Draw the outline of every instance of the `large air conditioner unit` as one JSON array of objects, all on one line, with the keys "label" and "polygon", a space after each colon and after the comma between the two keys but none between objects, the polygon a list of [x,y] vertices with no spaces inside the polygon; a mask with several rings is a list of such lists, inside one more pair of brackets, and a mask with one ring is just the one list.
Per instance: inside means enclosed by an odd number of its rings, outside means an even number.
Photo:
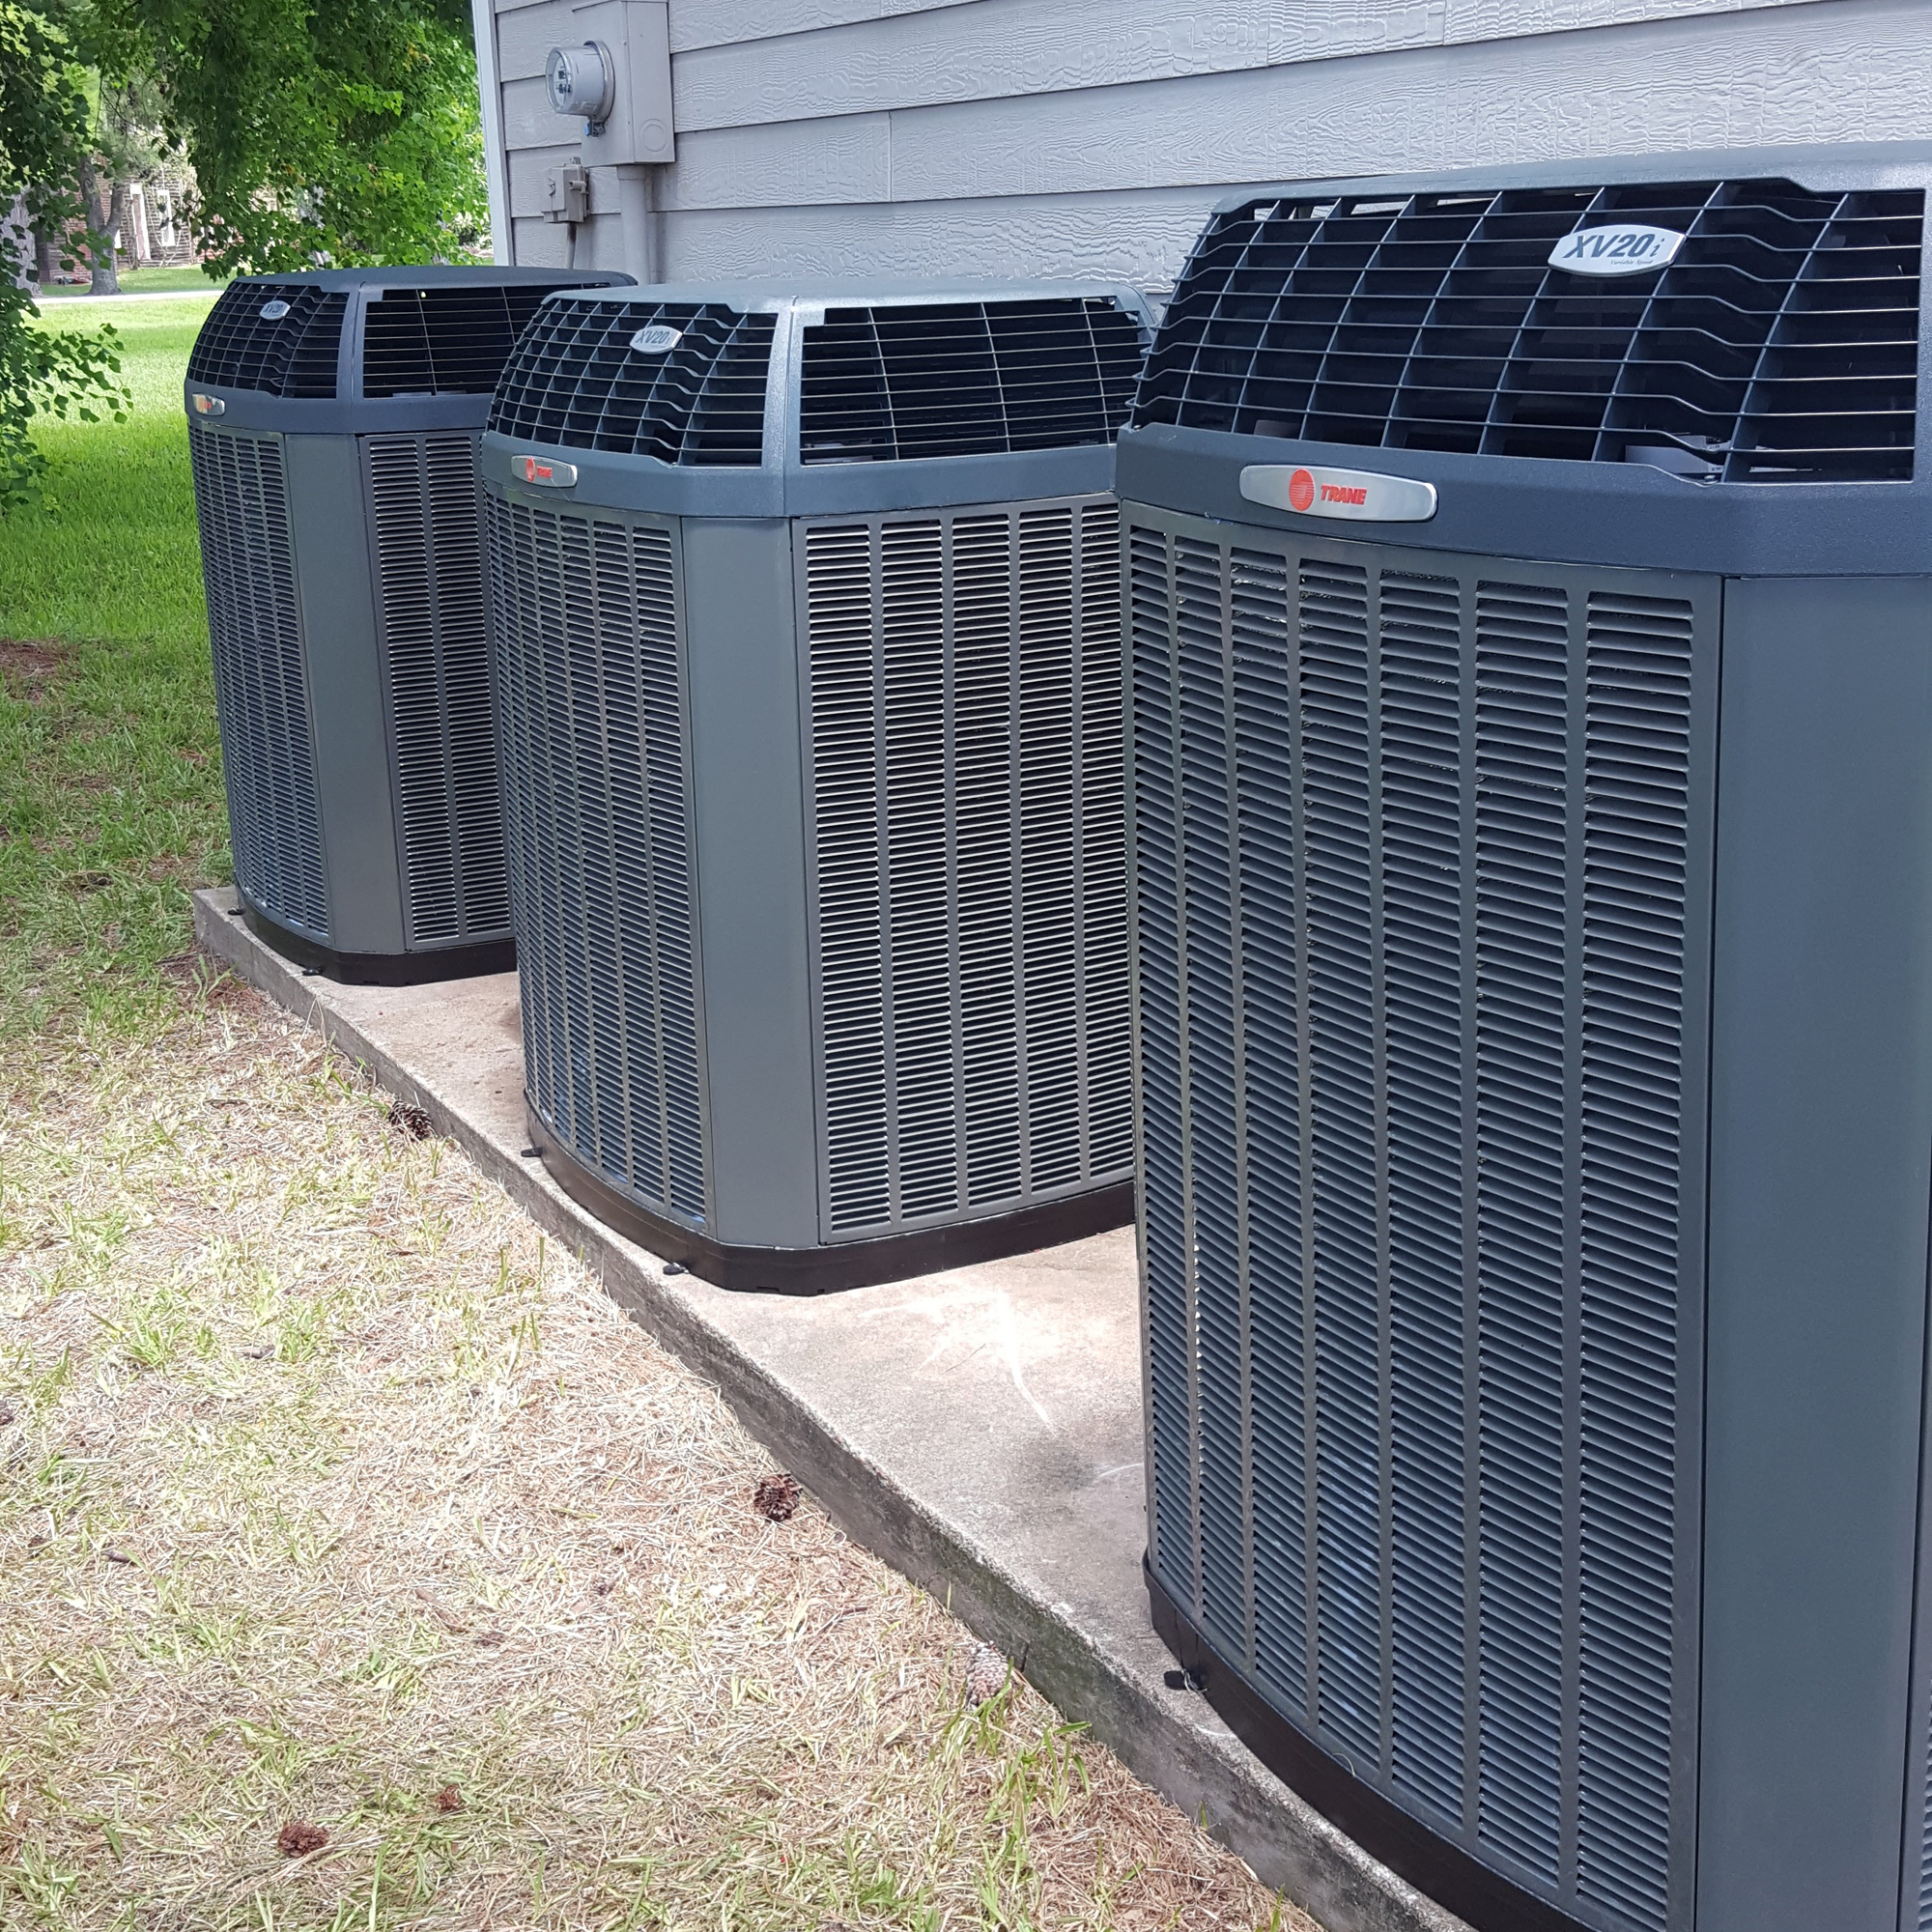
[{"label": "large air conditioner unit", "polygon": [[1932,147],[1711,153],[1246,190],[1215,211],[1166,312],[1118,459],[1130,604],[1130,802],[1153,1614],[1229,1721],[1359,1843],[1480,1928],[1586,1926],[1605,1932],[1895,1932],[1932,1925],[1932,1513],[1925,1509],[1928,1204],[1932,1197],[1932,479],[1918,465],[1921,244]]},{"label": "large air conditioner unit", "polygon": [[562,285],[628,283],[622,274],[435,267],[333,270],[234,281],[215,302],[189,356],[185,391],[237,886],[249,923],[289,957],[345,979],[390,983],[508,968],[513,956],[488,668],[475,452],[493,388],[519,332],[546,294]]},{"label": "large air conditioner unit", "polygon": [[884,1279],[1121,1225],[1131,1216],[1118,514],[1111,493],[1114,442],[1145,353],[1145,311],[1127,290],[968,287],[659,287],[630,298],[554,297],[526,335],[497,395],[483,455],[531,1134],[560,1184],[655,1252],[725,1285],[810,1291]]}]

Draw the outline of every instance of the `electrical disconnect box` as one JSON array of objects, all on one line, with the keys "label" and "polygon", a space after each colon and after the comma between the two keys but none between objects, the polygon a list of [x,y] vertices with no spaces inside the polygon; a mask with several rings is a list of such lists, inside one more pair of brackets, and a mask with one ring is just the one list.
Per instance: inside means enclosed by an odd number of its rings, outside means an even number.
[{"label": "electrical disconnect box", "polygon": [[588,170],[580,163],[570,162],[551,170],[546,177],[545,219],[552,222],[581,223],[589,218],[590,209]]},{"label": "electrical disconnect box", "polygon": [[593,0],[573,10],[574,42],[552,49],[547,64],[548,94],[554,112],[582,118],[582,157],[586,166],[664,164],[674,160],[674,146],[667,0]]}]

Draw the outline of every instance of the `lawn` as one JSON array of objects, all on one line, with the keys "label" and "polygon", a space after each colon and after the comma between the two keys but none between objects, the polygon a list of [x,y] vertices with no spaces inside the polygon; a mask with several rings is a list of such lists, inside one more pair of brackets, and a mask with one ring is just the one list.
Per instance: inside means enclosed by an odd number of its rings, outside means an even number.
[{"label": "lawn", "polygon": [[96,328],[105,315],[122,336],[132,408],[125,423],[50,424],[42,440],[54,465],[43,505],[0,519],[0,1040],[77,1019],[136,1034],[172,1010],[157,967],[190,943],[189,889],[227,876],[226,833],[181,384],[187,353],[213,295],[96,309],[54,309],[47,327]]},{"label": "lawn", "polygon": [[[118,277],[122,294],[151,294],[212,291],[215,286],[199,267],[175,268],[162,267],[140,270],[121,270]],[[43,299],[71,299],[87,298],[90,286],[84,281],[77,283],[44,285],[41,292]]]}]

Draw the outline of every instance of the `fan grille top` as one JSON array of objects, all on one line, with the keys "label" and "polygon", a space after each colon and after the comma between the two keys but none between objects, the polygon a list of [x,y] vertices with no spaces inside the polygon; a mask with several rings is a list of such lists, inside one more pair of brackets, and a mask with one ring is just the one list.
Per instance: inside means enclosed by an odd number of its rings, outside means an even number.
[{"label": "fan grille top", "polygon": [[[1290,198],[1272,194],[1216,213],[1195,248],[1153,346],[1135,405],[1134,426],[1163,424],[1348,444],[1582,461],[1650,461],[1698,481],[1834,482],[1909,480],[1914,472],[1923,189],[1812,191],[1783,180],[1757,179]],[[1575,228],[1646,222],[1686,237],[1662,270],[1605,281],[1551,268],[1551,248]]]},{"label": "fan grille top", "polygon": [[493,282],[479,270],[478,278],[351,289],[304,279],[249,279],[231,283],[217,299],[191,352],[186,380],[215,387],[252,390],[287,398],[333,400],[338,394],[338,359],[352,294],[363,297],[359,394],[366,399],[440,395],[491,395],[520,335],[548,294],[605,276]]},{"label": "fan grille top", "polygon": [[193,347],[186,371],[187,381],[220,387],[249,389],[288,398],[333,399],[337,392],[337,358],[349,295],[307,282],[232,282],[217,299]]},{"label": "fan grille top", "polygon": [[1113,442],[1127,415],[1144,353],[1138,321],[1111,301],[1087,298],[832,309],[803,335],[801,459],[810,465],[1019,452]]},{"label": "fan grille top", "polygon": [[800,309],[798,458],[809,467],[1109,446],[1126,420],[1146,347],[1140,316],[1118,299],[1085,291],[935,296],[927,300],[826,301],[781,296],[745,309],[696,291],[696,300],[568,300],[546,305],[520,343],[498,388],[489,428],[553,444],[649,457],[675,466],[757,467],[766,457],[768,382],[786,302]]},{"label": "fan grille top", "polygon": [[456,286],[426,289],[395,288],[373,297],[365,313],[362,362],[363,395],[372,398],[429,393],[491,394],[520,336],[553,285],[523,283],[509,286]]},{"label": "fan grille top", "polygon": [[745,314],[720,303],[598,300],[554,302],[541,311],[506,368],[489,417],[490,430],[550,443],[650,457],[679,466],[756,466],[762,461],[765,390],[776,322],[773,313]]}]

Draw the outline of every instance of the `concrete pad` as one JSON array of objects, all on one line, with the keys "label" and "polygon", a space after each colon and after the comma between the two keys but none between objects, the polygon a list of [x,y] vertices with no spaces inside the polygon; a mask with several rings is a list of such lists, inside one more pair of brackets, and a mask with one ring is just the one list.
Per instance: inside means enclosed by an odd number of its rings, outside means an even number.
[{"label": "concrete pad", "polygon": [[1003,1261],[821,1297],[725,1292],[680,1273],[590,1217],[526,1155],[517,978],[512,974],[407,988],[345,986],[292,967],[244,927],[230,890],[196,895],[198,937],[238,974],[313,1024],[400,1098],[417,1104],[546,1229],[568,1243],[634,1319],[723,1392],[749,1428],[854,1538],[940,1598],[978,1634],[1000,1647],[1067,1718],[1085,1723],[1137,1774],[1236,1850],[1261,1877],[1337,1932],[1466,1932],[1462,1923],[1376,1862],[1266,1773],[1196,1693],[1165,1685],[1175,1661],[1152,1633],[1141,1573],[1146,1532],[1137,1271],[1132,1231],[1124,1230]]}]

